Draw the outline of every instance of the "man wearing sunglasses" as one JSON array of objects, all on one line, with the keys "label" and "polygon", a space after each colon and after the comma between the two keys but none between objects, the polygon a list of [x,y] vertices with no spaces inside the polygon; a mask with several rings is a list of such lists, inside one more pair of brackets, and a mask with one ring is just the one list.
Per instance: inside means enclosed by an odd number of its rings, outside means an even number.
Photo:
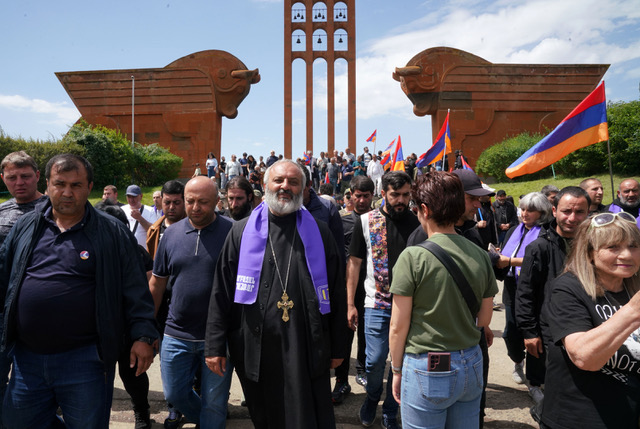
[{"label": "man wearing sunglasses", "polygon": [[523,335],[527,352],[526,365],[526,374],[531,387],[529,392],[536,405],[532,411],[532,415],[540,411],[543,395],[540,386],[544,383],[545,367],[545,343],[551,339],[544,318],[543,304],[546,296],[551,296],[547,286],[564,268],[565,259],[578,226],[587,218],[591,201],[586,191],[579,187],[570,186],[562,189],[555,197],[553,210],[554,220],[543,226],[537,239],[527,246],[516,291],[515,311],[517,325]]}]

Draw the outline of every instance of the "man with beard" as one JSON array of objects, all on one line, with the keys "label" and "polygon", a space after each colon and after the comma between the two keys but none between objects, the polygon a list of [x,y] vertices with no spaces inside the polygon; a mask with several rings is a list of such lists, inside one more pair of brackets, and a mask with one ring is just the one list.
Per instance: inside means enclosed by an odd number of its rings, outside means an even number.
[{"label": "man with beard", "polygon": [[600,180],[596,178],[587,178],[582,181],[579,186],[586,191],[589,196],[591,200],[591,204],[589,210],[589,215],[606,211],[606,206],[602,204],[603,196],[603,188],[602,184]]},{"label": "man with beard", "polygon": [[236,176],[227,183],[226,191],[228,206],[228,208],[223,215],[230,217],[234,220],[237,221],[249,216],[253,208],[253,203],[255,195],[252,187],[249,181],[244,176]]},{"label": "man with beard", "polygon": [[345,356],[346,345],[344,273],[340,268],[339,251],[326,224],[315,220],[302,206],[305,176],[301,166],[290,160],[282,160],[273,164],[265,173],[266,192],[264,202],[247,218],[235,223],[225,243],[217,265],[207,322],[206,345],[207,366],[222,377],[227,359],[227,346],[242,385],[253,424],[257,428],[291,429],[304,428],[336,428],[331,396],[329,369],[338,366]]},{"label": "man with beard", "polygon": [[148,251],[152,258],[154,258],[159,242],[167,228],[172,224],[179,221],[185,217],[184,198],[184,185],[180,182],[176,180],[172,180],[165,183],[160,191],[161,195],[161,206],[164,213],[147,231],[147,238],[146,242]]},{"label": "man with beard", "polygon": [[545,343],[552,340],[543,316],[545,297],[550,296],[549,283],[563,271],[565,259],[579,224],[587,218],[590,205],[590,198],[582,188],[574,186],[562,188],[554,200],[553,209],[554,220],[542,228],[537,239],[526,247],[520,274],[516,290],[515,309],[517,325],[523,336],[527,352],[526,363],[526,375],[530,385],[529,393],[536,405],[531,411],[536,419],[544,396],[540,386],[544,383],[545,371]]},{"label": "man with beard", "polygon": [[[408,237],[419,225],[418,219],[408,208],[411,196],[411,178],[403,171],[393,171],[385,174],[382,179],[382,196],[385,202],[382,207],[363,214],[355,220],[350,247],[350,254],[347,265],[347,315],[349,327],[355,331],[358,325],[358,313],[355,297],[362,263],[366,265],[364,314],[366,349],[367,396],[359,412],[360,422],[365,426],[371,426],[375,419],[377,406],[382,394],[384,374],[389,348],[389,328],[392,296],[389,290],[392,278],[392,269],[402,251],[406,246]],[[389,369],[386,397],[382,407],[383,417],[382,423],[385,428],[399,428],[397,421],[398,405],[391,392],[392,374]]]},{"label": "man with beard", "polygon": [[[349,255],[349,249],[356,220],[362,215],[370,211],[372,203],[375,186],[372,180],[365,176],[357,176],[351,182],[351,200],[353,204],[353,210],[341,216],[344,232],[345,251],[348,259]],[[358,313],[357,333],[358,337],[356,369],[356,383],[366,387],[365,356],[365,348],[366,344],[364,332],[364,279],[366,275],[366,266],[362,263],[355,295],[355,302]],[[346,395],[351,392],[351,387],[348,383],[349,359],[345,360],[335,371],[336,381],[331,400],[336,404],[342,403]],[[349,330],[347,357],[350,356],[351,347],[353,339],[353,331]]]},{"label": "man with beard", "polygon": [[640,189],[638,181],[631,179],[625,179],[620,184],[617,193],[617,198],[613,200],[613,203],[608,207],[608,211],[615,213],[624,211],[636,217],[640,226]]}]

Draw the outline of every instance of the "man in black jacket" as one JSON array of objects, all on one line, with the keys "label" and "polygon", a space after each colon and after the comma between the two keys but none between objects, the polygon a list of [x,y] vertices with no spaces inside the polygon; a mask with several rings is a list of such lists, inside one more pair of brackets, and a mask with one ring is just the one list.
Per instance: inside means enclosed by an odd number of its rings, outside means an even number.
[{"label": "man in black jacket", "polygon": [[496,200],[493,205],[495,216],[495,222],[498,233],[498,243],[501,245],[508,230],[512,227],[518,225],[517,211],[514,205],[507,200],[506,192],[503,190],[499,190],[496,194]]},{"label": "man in black jacket", "polygon": [[617,193],[617,197],[608,208],[608,211],[613,212],[617,212],[624,211],[631,214],[635,217],[638,218],[640,214],[640,187],[638,182],[633,179],[625,179],[620,184]]},{"label": "man in black jacket", "polygon": [[131,232],[116,219],[93,209],[87,200],[93,185],[91,165],[82,157],[70,153],[53,157],[46,166],[47,189],[50,201],[20,219],[11,231],[0,251],[0,297],[4,298],[3,348],[14,347],[14,367],[5,399],[4,422],[13,427],[49,427],[56,417],[56,409],[61,407],[66,424],[86,428],[108,428],[113,388],[115,364],[127,336],[133,341],[130,353],[130,366],[137,366],[136,376],[145,372],[153,362],[154,353],[152,345],[158,337],[153,316],[153,306],[136,241]]},{"label": "man in black jacket", "polygon": [[543,396],[540,386],[544,383],[545,365],[545,346],[543,340],[547,335],[542,314],[545,296],[551,296],[547,285],[563,270],[566,256],[578,225],[588,216],[590,199],[587,193],[579,187],[570,186],[562,189],[556,196],[553,211],[555,219],[541,230],[537,239],[527,246],[516,291],[515,311],[517,325],[523,335],[527,352],[526,375],[530,383],[530,394],[538,405],[542,400]]}]

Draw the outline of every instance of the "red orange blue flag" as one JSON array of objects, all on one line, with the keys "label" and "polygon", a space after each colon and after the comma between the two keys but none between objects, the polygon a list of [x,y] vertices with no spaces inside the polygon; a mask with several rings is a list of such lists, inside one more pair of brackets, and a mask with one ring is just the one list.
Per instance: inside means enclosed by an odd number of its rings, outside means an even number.
[{"label": "red orange blue flag", "polygon": [[396,148],[393,158],[392,166],[391,167],[391,171],[405,171],[404,159],[402,149],[401,138],[398,136]]},{"label": "red orange blue flag", "polygon": [[451,142],[449,126],[449,112],[448,112],[444,122],[432,146],[416,160],[416,167],[425,167],[442,159],[446,154],[451,153]]},{"label": "red orange blue flag", "polygon": [[305,165],[310,165],[311,161],[311,159],[309,155],[305,152],[303,155],[303,160]]},{"label": "red orange blue flag", "polygon": [[394,139],[382,153],[381,156],[381,165],[383,166],[385,170],[389,168],[391,159],[392,159],[392,150],[395,144],[396,140]]},{"label": "red orange blue flag", "polygon": [[606,102],[604,81],[577,106],[552,132],[531,148],[507,168],[505,172],[507,177],[512,178],[536,172],[563,158],[570,153],[590,145],[609,139],[606,111]]},{"label": "red orange blue flag", "polygon": [[462,166],[463,169],[473,171],[473,170],[469,164],[467,162],[463,156],[460,157]]},{"label": "red orange blue flag", "polygon": [[371,142],[375,143],[376,142],[377,134],[377,128],[367,140],[366,138],[366,142]]}]

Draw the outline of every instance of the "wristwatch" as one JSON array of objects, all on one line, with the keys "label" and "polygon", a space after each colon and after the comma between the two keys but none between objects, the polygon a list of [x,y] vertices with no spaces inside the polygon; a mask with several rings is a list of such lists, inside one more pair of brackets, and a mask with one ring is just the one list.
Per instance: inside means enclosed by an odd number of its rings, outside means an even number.
[{"label": "wristwatch", "polygon": [[143,336],[141,337],[139,337],[136,341],[144,342],[145,343],[152,346],[155,341],[155,339],[149,337]]}]

